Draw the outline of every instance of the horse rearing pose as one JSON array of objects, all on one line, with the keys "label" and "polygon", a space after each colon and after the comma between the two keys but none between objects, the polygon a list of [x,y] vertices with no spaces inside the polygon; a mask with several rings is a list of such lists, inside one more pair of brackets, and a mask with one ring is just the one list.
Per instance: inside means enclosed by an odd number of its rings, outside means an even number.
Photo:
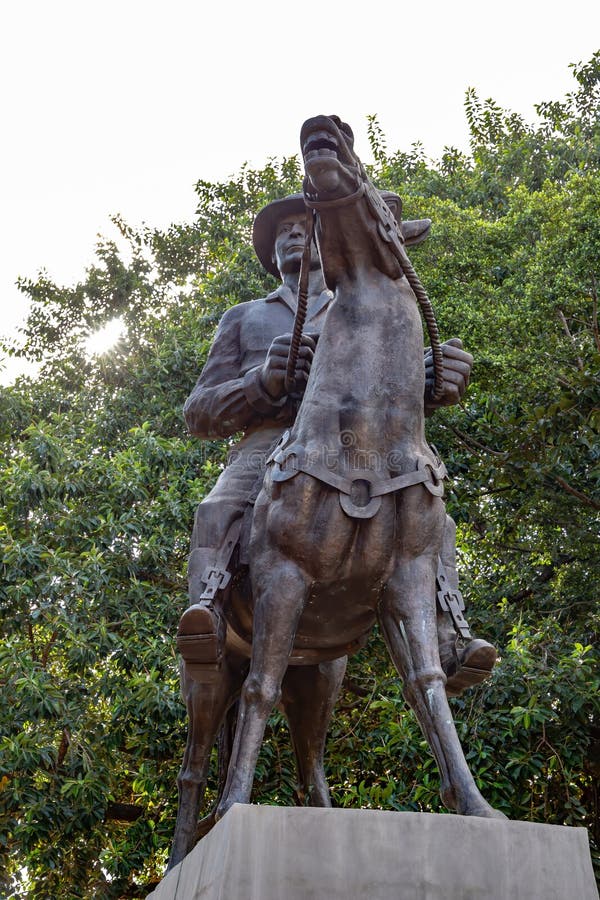
[{"label": "horse rearing pose", "polygon": [[255,509],[250,551],[254,610],[251,666],[241,692],[236,732],[225,786],[216,815],[220,818],[235,802],[249,802],[257,759],[268,715],[280,699],[282,682],[292,655],[307,649],[326,660],[343,656],[354,643],[358,647],[378,618],[393,661],[403,680],[405,697],[414,711],[442,774],[441,795],[446,806],[463,815],[502,816],[483,799],[466,764],[446,696],[437,645],[435,579],[445,514],[442,495],[443,466],[426,443],[424,432],[424,378],[422,325],[415,296],[369,204],[364,185],[364,170],[354,152],[351,129],[336,117],[319,116],[305,123],[300,134],[306,174],[304,189],[306,204],[316,212],[315,232],[327,285],[335,293],[317,346],[306,391],[294,427],[284,435],[272,456]]}]

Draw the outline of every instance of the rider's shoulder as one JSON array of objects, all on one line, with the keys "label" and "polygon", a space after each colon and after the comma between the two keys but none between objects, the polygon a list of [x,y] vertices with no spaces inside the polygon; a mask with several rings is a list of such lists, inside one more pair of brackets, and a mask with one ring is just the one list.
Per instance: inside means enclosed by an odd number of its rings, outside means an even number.
[{"label": "rider's shoulder", "polygon": [[267,298],[257,298],[252,300],[239,303],[228,308],[223,315],[220,322],[221,327],[233,327],[242,325],[242,323],[250,321],[257,318],[261,319],[265,313]]},{"label": "rider's shoulder", "polygon": [[249,308],[255,301],[245,301],[233,305],[227,309],[226,309],[221,318],[220,323],[222,325],[232,325],[239,322],[248,314]]},{"label": "rider's shoulder", "polygon": [[221,321],[233,322],[241,320],[247,316],[254,314],[267,303],[268,297],[263,297],[248,301],[244,301],[233,305],[226,310],[223,315]]}]

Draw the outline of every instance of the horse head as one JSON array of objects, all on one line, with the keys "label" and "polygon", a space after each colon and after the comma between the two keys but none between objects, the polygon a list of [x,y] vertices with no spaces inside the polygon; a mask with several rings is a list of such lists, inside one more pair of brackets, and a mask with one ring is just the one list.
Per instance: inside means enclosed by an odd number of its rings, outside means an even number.
[{"label": "horse head", "polygon": [[431,303],[406,253],[405,246],[419,243],[427,236],[431,223],[428,219],[402,223],[402,204],[399,196],[388,191],[379,191],[371,182],[363,165],[354,150],[354,137],[351,127],[337,116],[320,115],[305,121],[301,129],[300,140],[305,169],[303,189],[306,206],[316,212],[315,237],[327,286],[336,291],[340,280],[362,278],[364,291],[369,285],[377,295],[381,290],[375,287],[379,274],[397,284],[404,274],[418,302],[428,329],[434,360],[434,396],[440,396],[443,389],[443,360],[438,329]]},{"label": "horse head", "polygon": [[354,136],[351,127],[336,115],[329,116],[319,115],[306,121],[302,126],[300,138],[306,176],[304,187],[305,193],[321,200],[332,200],[347,195],[358,188],[362,179],[363,167],[354,150]]},{"label": "horse head", "polygon": [[402,275],[402,269],[389,242],[389,232],[398,235],[397,242],[405,243],[398,223],[401,219],[401,201],[397,195],[386,192],[385,199],[370,181],[363,165],[354,150],[354,137],[351,127],[337,116],[319,115],[306,121],[301,128],[300,140],[305,170],[303,189],[306,206],[315,211],[315,237],[327,286],[335,291],[340,278],[354,278],[359,270],[364,274],[378,270],[394,281]]}]

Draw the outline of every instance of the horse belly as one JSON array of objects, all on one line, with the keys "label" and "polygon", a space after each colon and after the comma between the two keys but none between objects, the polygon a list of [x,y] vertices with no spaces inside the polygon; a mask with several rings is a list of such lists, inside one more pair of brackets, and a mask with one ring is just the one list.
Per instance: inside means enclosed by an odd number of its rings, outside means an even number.
[{"label": "horse belly", "polygon": [[294,644],[296,649],[310,648],[323,649],[350,644],[357,641],[369,631],[375,623],[377,606],[382,587],[381,583],[370,585],[361,580],[354,579],[349,581],[315,585],[312,590],[299,623]]}]

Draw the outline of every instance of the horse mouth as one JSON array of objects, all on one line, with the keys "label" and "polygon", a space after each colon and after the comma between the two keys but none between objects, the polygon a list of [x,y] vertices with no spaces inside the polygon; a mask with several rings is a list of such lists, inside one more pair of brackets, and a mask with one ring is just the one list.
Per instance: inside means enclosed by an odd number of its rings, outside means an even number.
[{"label": "horse mouth", "polygon": [[303,144],[303,155],[305,162],[318,158],[338,158],[338,144],[334,137],[330,134],[323,131],[312,133]]}]

